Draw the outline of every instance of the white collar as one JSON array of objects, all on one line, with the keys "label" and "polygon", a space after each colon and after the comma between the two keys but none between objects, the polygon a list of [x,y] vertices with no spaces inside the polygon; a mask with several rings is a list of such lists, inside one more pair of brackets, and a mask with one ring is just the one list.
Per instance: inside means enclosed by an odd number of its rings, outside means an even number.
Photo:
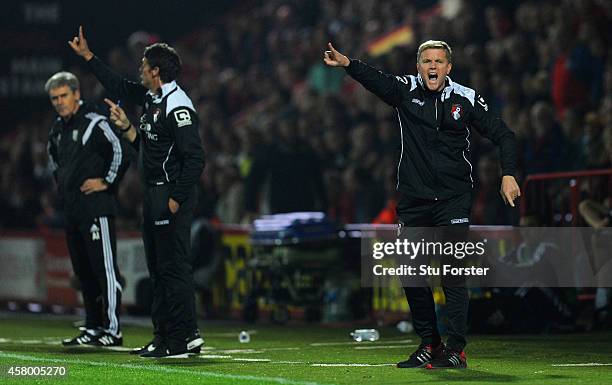
[{"label": "white collar", "polygon": [[177,87],[176,81],[171,81],[171,82],[163,84],[161,87],[161,95],[156,94],[149,90],[148,92],[146,93],[152,97],[154,102],[158,102],[166,96],[171,92],[175,90]]}]

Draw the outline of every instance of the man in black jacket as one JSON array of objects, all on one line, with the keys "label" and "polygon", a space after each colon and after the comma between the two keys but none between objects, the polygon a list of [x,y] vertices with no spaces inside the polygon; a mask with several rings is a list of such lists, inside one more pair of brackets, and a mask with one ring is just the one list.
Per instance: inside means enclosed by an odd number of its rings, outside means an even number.
[{"label": "man in black jacket", "polygon": [[119,128],[127,139],[139,148],[139,168],[144,185],[143,220],[143,237],[147,262],[153,289],[152,319],[154,327],[154,339],[143,347],[132,352],[146,358],[160,358],[167,357],[180,358],[199,353],[203,341],[198,332],[195,313],[192,261],[190,254],[190,230],[196,199],[196,184],[204,167],[204,156],[198,129],[198,116],[188,95],[175,83],[181,68],[180,58],[173,48],[163,43],[153,44],[145,49],[140,69],[141,84],[123,79],[102,63],[90,50],[80,27],[78,36],[68,43],[76,53],[86,60],[90,69],[106,89],[117,97],[142,106],[143,110],[137,130],[129,121],[123,110],[116,104],[106,99],[111,109],[111,119]]},{"label": "man in black jacket", "polygon": [[85,328],[79,336],[61,341],[64,346],[90,345],[101,346],[122,346],[122,337],[119,321],[122,287],[120,283],[116,257],[116,240],[114,219],[117,209],[116,195],[117,185],[129,162],[121,146],[120,140],[109,124],[105,116],[98,114],[92,106],[81,101],[78,78],[70,72],[58,72],[47,81],[45,88],[58,115],[49,133],[48,151],[58,188],[58,195],[66,216],[66,239],[74,271],[80,281],[86,314]]},{"label": "man in black jacket", "polygon": [[[409,75],[396,76],[383,73],[358,60],[350,59],[339,52],[329,43],[329,50],[324,53],[324,61],[328,66],[344,67],[348,74],[381,99],[396,109],[401,133],[401,151],[397,172],[397,189],[401,194],[397,209],[400,226],[419,227],[441,227],[452,230],[454,236],[466,237],[470,219],[473,182],[470,149],[470,137],[472,127],[499,147],[502,170],[501,195],[504,201],[514,207],[514,201],[521,193],[514,177],[516,170],[516,149],[515,136],[499,118],[490,113],[484,99],[473,90],[452,81],[448,76],[452,67],[452,50],[446,42],[430,40],[420,45],[417,55],[417,76]],[[436,317],[432,293],[430,287],[404,287],[412,314],[415,330],[422,340],[421,344],[408,360],[398,363],[398,367],[405,368],[425,367],[430,368],[467,368],[464,350],[466,342],[468,299],[467,287],[457,286],[444,286],[449,324],[447,348],[442,342],[436,324]]]}]

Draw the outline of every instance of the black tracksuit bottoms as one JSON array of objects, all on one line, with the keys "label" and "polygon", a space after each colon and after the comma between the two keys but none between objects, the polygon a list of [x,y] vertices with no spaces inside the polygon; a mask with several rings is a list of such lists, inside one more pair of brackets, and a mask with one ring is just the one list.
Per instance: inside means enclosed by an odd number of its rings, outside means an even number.
[{"label": "black tracksuit bottoms", "polygon": [[[401,227],[412,228],[436,227],[434,231],[437,239],[466,241],[468,236],[470,215],[472,203],[471,191],[443,200],[428,200],[415,198],[402,194],[398,203],[397,211]],[[441,340],[437,325],[437,320],[432,290],[428,285],[421,285],[417,287],[404,287],[405,294],[412,314],[414,328],[424,344],[431,344],[436,347]],[[446,299],[446,307],[448,318],[448,339],[447,344],[449,348],[461,352],[466,344],[467,322],[469,300],[467,288],[461,284],[446,285],[442,284]]]},{"label": "black tracksuit bottoms", "polygon": [[77,222],[68,221],[65,230],[67,244],[75,275],[79,278],[86,314],[86,321],[85,326],[89,329],[102,329],[115,336],[119,336],[120,332],[119,316],[120,312],[122,287],[119,281],[119,270],[117,264],[116,249],[116,239],[114,217],[108,216],[103,216]]},{"label": "black tracksuit bottoms", "polygon": [[159,186],[145,186],[143,208],[143,237],[146,258],[152,285],[153,299],[151,314],[155,337],[168,343],[171,348],[184,348],[187,339],[197,328],[195,313],[194,285],[193,278],[190,233],[195,203],[195,188],[187,200],[181,204],[178,211],[173,215],[168,208],[168,202],[174,183],[169,183]]}]

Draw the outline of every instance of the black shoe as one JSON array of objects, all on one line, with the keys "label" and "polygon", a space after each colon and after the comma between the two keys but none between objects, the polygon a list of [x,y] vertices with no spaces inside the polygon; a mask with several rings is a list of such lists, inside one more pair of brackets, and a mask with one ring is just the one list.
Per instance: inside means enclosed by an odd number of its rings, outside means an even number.
[{"label": "black shoe", "polygon": [[399,362],[396,366],[399,368],[421,368],[425,367],[436,358],[442,354],[444,350],[444,343],[439,343],[434,349],[431,344],[425,345],[421,344],[414,353],[413,352],[407,360]]},{"label": "black shoe", "polygon": [[140,355],[140,357],[145,358],[188,358],[189,354],[186,345],[184,347],[177,349],[172,349],[165,343],[158,346],[153,350],[149,352],[146,352]]},{"label": "black shoe", "polygon": [[106,332],[100,334],[92,344],[92,345],[101,347],[105,347],[122,346],[123,344],[123,339],[121,333],[117,336],[111,334]]},{"label": "black shoe", "polygon": [[153,340],[143,346],[142,347],[131,350],[129,354],[134,355],[141,355],[145,353],[153,351],[157,346],[161,344],[161,340],[157,337],[156,336]]},{"label": "black shoe", "polygon": [[199,330],[196,330],[187,340],[187,349],[189,354],[192,355],[196,355],[200,354],[201,350],[201,346],[204,344],[204,340],[202,339],[200,335]]},{"label": "black shoe", "polygon": [[94,345],[96,341],[100,334],[99,330],[89,329],[85,329],[77,337],[62,340],[62,345],[69,347],[73,346],[90,345]]},{"label": "black shoe", "polygon": [[433,360],[425,367],[428,369],[462,369],[467,368],[467,362],[465,352],[458,352],[448,348],[446,348],[442,354]]}]

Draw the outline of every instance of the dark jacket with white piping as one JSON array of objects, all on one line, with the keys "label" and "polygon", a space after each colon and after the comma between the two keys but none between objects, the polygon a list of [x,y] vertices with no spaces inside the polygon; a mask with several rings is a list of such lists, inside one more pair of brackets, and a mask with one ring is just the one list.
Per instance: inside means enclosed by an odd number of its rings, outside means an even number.
[{"label": "dark jacket with white piping", "polygon": [[469,191],[473,188],[473,169],[471,161],[471,129],[475,129],[483,136],[489,139],[500,148],[502,175],[514,175],[516,171],[516,140],[514,134],[499,117],[492,114],[483,98],[472,89],[454,82],[447,77],[444,89],[439,92],[431,92],[425,86],[420,76],[407,75],[397,76],[386,74],[358,60],[352,59],[346,70],[348,74],[381,99],[396,109],[400,126],[402,146],[397,173],[397,189],[404,194],[418,198],[435,200],[448,198]]},{"label": "dark jacket with white piping", "polygon": [[[96,217],[116,215],[117,207],[116,195],[118,183],[129,165],[130,157],[126,152],[117,134],[111,126],[106,117],[97,113],[94,107],[86,103],[82,103],[77,112],[67,121],[58,116],[50,130],[47,150],[58,188],[58,196],[66,214],[67,219],[72,222],[87,222]],[[92,193],[87,195],[79,190],[84,181],[91,178],[102,178],[108,186],[108,190]]]},{"label": "dark jacket with white piping", "polygon": [[122,78],[104,64],[95,56],[88,63],[93,73],[108,91],[120,99],[124,99],[144,107],[139,123],[134,125],[138,133],[134,144],[139,150],[139,169],[144,182],[149,186],[162,185],[169,183],[174,184],[170,196],[180,204],[188,198],[194,189],[204,168],[204,154],[198,129],[199,120],[192,102],[185,92],[173,81],[165,84],[161,87],[160,94],[153,94],[140,84]]}]

